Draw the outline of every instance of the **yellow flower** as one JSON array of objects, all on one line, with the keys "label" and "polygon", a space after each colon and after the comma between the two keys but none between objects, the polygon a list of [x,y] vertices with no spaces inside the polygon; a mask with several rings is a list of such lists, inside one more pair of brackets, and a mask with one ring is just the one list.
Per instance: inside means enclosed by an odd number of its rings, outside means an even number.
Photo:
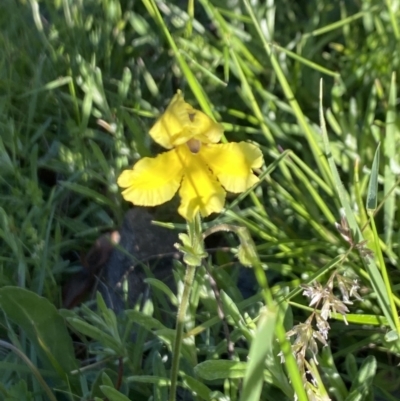
[{"label": "yellow flower", "polygon": [[223,133],[223,127],[200,111],[195,109],[184,101],[182,93],[178,90],[165,112],[157,121],[150,131],[151,137],[163,147],[170,150],[153,158],[144,158],[138,161],[131,170],[124,170],[118,178],[118,185],[126,189],[121,193],[125,199],[136,205],[145,206],[155,206],[170,200],[180,188],[181,203],[178,211],[185,219],[192,221],[195,215],[200,212],[202,216],[207,216],[214,212],[219,212],[224,208],[226,190],[236,193],[243,192],[257,182],[258,178],[253,174],[252,169],[261,167],[263,160],[261,151],[254,145],[245,142],[224,144],[218,144]]}]

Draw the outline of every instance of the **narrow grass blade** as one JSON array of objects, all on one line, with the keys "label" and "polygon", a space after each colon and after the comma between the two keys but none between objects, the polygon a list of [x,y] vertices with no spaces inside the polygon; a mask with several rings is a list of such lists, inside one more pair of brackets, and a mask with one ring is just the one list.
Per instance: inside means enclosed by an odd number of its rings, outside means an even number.
[{"label": "narrow grass blade", "polygon": [[393,171],[393,167],[397,162],[397,154],[398,150],[395,145],[399,138],[396,138],[396,133],[397,129],[396,124],[396,105],[397,99],[396,76],[393,72],[391,82],[388,106],[386,117],[386,126],[384,140],[384,154],[385,158],[384,165],[384,193],[387,197],[384,204],[384,210],[385,242],[391,249],[391,245],[393,233],[395,212],[395,195],[392,189],[395,185],[396,179],[395,175]]},{"label": "narrow grass blade", "polygon": [[367,211],[371,210],[372,211],[376,210],[378,201],[377,199],[378,189],[378,182],[380,154],[380,143],[376,150],[371,171],[370,181],[369,182],[367,195],[366,206]]},{"label": "narrow grass blade", "polygon": [[361,366],[355,378],[352,382],[352,386],[349,394],[344,401],[360,401],[366,399],[367,395],[371,392],[371,388],[376,371],[377,366],[377,362],[374,356],[368,356],[364,361]]},{"label": "narrow grass blade", "polygon": [[[359,243],[364,240],[363,235],[358,225],[353,211],[350,205],[347,193],[342,183],[336,166],[334,162],[327,133],[322,105],[322,82],[321,80],[320,95],[320,116],[321,128],[325,150],[326,157],[327,157],[339,199],[344,210],[345,215],[353,236],[355,243]],[[388,321],[391,328],[395,330],[395,324],[392,316],[389,297],[387,292],[381,275],[373,257],[363,257],[362,259],[369,275],[370,276],[371,284],[376,294],[378,302],[384,314]]]},{"label": "narrow grass blade", "polygon": [[113,387],[102,385],[101,384],[100,388],[103,393],[107,398],[110,401],[130,401],[130,399],[126,396],[121,393],[116,389]]},{"label": "narrow grass blade", "polygon": [[204,112],[211,117],[215,116],[214,115],[209,102],[202,88],[197,79],[191,70],[176,43],[173,37],[169,31],[167,26],[164,21],[156,3],[154,0],[144,0],[143,2],[148,11],[154,18],[161,28],[170,46],[173,51],[177,61],[182,71],[185,76],[190,87],[192,91],[199,103]]},{"label": "narrow grass blade", "polygon": [[269,311],[265,311],[261,317],[254,340],[252,342],[249,354],[249,362],[246,371],[240,401],[259,401],[264,380],[263,372],[265,365],[265,361],[268,353],[273,353],[273,343],[276,319],[276,312]]},{"label": "narrow grass blade", "polygon": [[303,131],[311,149],[316,163],[325,181],[330,184],[332,183],[332,179],[328,164],[325,158],[321,157],[321,150],[316,139],[316,134],[310,126],[296,98],[275,55],[272,50],[271,45],[268,43],[263,34],[260,25],[248,0],[244,0],[245,6],[252,20],[253,25],[257,32],[267,54],[270,59],[272,66],[281,85],[283,91],[296,116],[297,120]]},{"label": "narrow grass blade", "polygon": [[65,378],[68,373],[77,367],[77,362],[74,355],[72,342],[64,321],[54,306],[46,299],[28,290],[16,287],[6,286],[0,290],[0,305],[4,314],[12,321],[19,325],[27,337],[35,347],[43,362],[54,369],[61,378]]}]

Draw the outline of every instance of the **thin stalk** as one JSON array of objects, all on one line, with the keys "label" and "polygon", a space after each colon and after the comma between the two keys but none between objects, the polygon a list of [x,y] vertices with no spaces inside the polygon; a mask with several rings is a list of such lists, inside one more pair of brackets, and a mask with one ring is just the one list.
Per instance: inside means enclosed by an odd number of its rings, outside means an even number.
[{"label": "thin stalk", "polygon": [[392,291],[391,284],[382,253],[381,249],[379,245],[379,238],[376,227],[373,215],[373,211],[368,211],[371,226],[376,246],[376,255],[378,259],[380,269],[383,279],[388,297],[393,320],[397,331],[400,335],[400,323],[399,318],[394,299]]},{"label": "thin stalk", "polygon": [[189,302],[189,298],[196,269],[196,266],[187,265],[184,281],[184,287],[181,301],[178,312],[176,324],[176,333],[173,348],[172,362],[171,373],[170,380],[171,378],[171,384],[169,397],[169,401],[176,401],[176,392],[179,369],[180,354],[183,337],[183,332],[185,320],[186,313]]},{"label": "thin stalk", "polygon": [[[183,56],[167,26],[160,12],[156,0],[144,0],[143,2],[149,13],[159,25],[165,36],[173,52],[182,72],[186,77],[188,84],[203,110],[208,115],[215,120],[214,113],[206,96],[196,77],[191,70]],[[190,9],[190,3],[189,6],[189,13]]]},{"label": "thin stalk", "polygon": [[291,344],[287,338],[284,323],[284,311],[282,305],[278,306],[275,304],[268,282],[267,277],[259,259],[258,255],[255,251],[253,262],[253,268],[255,275],[257,281],[262,290],[261,292],[263,296],[265,304],[270,311],[275,312],[277,308],[280,309],[276,323],[275,329],[275,333],[280,344],[280,348],[283,354],[288,374],[294,391],[298,400],[301,401],[307,401],[308,399],[307,395],[303,386],[302,378],[299,371],[296,361],[292,352]]}]

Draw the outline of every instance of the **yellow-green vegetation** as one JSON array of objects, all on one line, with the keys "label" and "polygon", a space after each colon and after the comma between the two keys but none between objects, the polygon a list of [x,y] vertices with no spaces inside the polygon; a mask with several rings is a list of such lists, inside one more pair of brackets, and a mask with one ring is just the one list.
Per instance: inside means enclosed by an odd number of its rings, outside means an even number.
[{"label": "yellow-green vegetation", "polygon": [[[1,0],[0,11],[0,399],[7,401],[77,400],[142,401],[247,401],[290,400],[311,401],[398,400],[399,394],[400,321],[398,316],[400,283],[399,258],[400,124],[397,116],[400,57],[400,4],[398,0],[305,1],[195,0],[181,1],[135,0]],[[150,208],[127,213],[133,204]]]}]

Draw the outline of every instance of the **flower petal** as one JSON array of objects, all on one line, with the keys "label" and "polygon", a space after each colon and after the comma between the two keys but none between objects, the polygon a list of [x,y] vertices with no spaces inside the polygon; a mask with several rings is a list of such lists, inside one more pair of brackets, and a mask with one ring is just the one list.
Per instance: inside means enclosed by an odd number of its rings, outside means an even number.
[{"label": "flower petal", "polygon": [[126,170],[122,172],[117,181],[120,187],[127,188],[122,193],[124,199],[140,206],[153,206],[158,205],[170,200],[174,195],[178,189],[183,175],[183,165],[179,159],[175,150],[163,153],[154,158],[143,158],[136,163],[132,170]]},{"label": "flower petal", "polygon": [[195,109],[185,101],[181,91],[179,89],[176,94],[172,99],[166,110],[156,122],[149,132],[152,138],[158,143],[165,148],[170,149],[175,146],[182,145],[194,137],[204,143],[218,143],[223,133],[223,126],[215,122],[205,114],[200,111]]},{"label": "flower petal", "polygon": [[256,183],[258,179],[252,172],[252,168],[258,168],[262,166],[263,162],[263,157],[259,148],[254,145],[243,142],[238,143],[216,144],[203,145],[199,153],[200,156],[213,172],[225,189],[231,192],[238,193],[243,192]]},{"label": "flower petal", "polygon": [[214,121],[207,115],[200,111],[196,110],[196,113],[193,119],[192,125],[191,129],[193,133],[195,138],[203,143],[216,143],[220,141],[224,131],[224,129],[222,125]]},{"label": "flower petal", "polygon": [[190,128],[192,123],[191,118],[197,111],[184,101],[184,97],[179,89],[174,97],[173,97],[165,111],[156,122],[149,132],[150,136],[158,143],[165,148],[170,149],[175,146],[184,143],[193,137]]},{"label": "flower petal", "polygon": [[194,218],[199,211],[202,216],[207,216],[214,212],[219,212],[223,209],[225,201],[225,191],[217,180],[212,174],[201,158],[196,154],[192,154],[186,145],[183,145],[177,148],[177,150],[185,161],[185,169],[184,176],[179,194],[181,198],[181,204],[178,211],[184,218],[190,221]]}]

